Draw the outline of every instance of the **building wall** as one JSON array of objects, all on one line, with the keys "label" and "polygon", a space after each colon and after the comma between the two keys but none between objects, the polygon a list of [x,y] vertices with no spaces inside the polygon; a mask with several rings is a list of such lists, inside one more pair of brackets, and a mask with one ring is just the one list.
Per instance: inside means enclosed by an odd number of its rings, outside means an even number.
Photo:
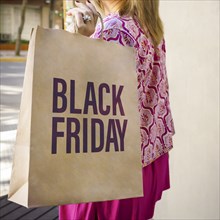
[{"label": "building wall", "polygon": [[154,219],[157,220],[215,220],[220,219],[219,210],[219,132],[219,60],[220,18],[219,20],[220,1],[207,0],[205,1],[192,0],[188,1],[177,1],[160,1],[161,5],[161,17],[165,24],[165,33],[167,53],[167,69],[170,87],[170,101],[174,119],[174,124],[176,128],[176,133],[174,136],[174,148],[170,152],[170,170],[171,188],[164,192],[161,202],[160,200],[156,207]]},{"label": "building wall", "polygon": [[41,16],[41,25],[46,28],[50,27],[49,26],[49,14],[50,12],[49,7],[42,7]]},{"label": "building wall", "polygon": [[[21,5],[15,4],[1,4],[0,11],[0,28],[1,40],[8,35],[12,41],[16,39],[17,35],[18,28],[20,24]],[[28,5],[26,9],[25,16],[25,22],[24,27],[21,38],[23,40],[29,40],[30,38],[31,29],[36,26],[39,25],[44,27],[47,28],[49,27],[49,6],[46,6]]]}]

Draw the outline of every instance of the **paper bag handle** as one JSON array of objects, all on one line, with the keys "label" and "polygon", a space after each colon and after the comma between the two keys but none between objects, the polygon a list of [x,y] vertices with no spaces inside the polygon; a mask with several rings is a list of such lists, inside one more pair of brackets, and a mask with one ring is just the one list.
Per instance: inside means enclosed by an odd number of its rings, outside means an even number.
[{"label": "paper bag handle", "polygon": [[102,40],[103,38],[104,24],[103,19],[100,13],[98,12],[97,11],[98,15],[99,19],[100,17],[101,25],[101,36],[100,36]]}]

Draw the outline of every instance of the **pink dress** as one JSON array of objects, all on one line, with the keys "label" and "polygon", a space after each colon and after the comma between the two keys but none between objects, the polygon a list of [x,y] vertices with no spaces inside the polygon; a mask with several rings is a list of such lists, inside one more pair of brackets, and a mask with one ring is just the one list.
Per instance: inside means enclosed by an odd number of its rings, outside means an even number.
[{"label": "pink dress", "polygon": [[[156,202],[161,199],[162,192],[170,188],[169,167],[169,152],[173,147],[172,137],[175,133],[174,125],[169,100],[169,88],[166,69],[166,58],[165,39],[162,40],[158,47],[159,53],[156,54],[150,37],[145,35],[137,20],[127,16],[120,17],[118,13],[113,13],[104,18],[104,29],[103,36],[106,41],[113,41],[124,46],[130,46],[136,48],[136,68],[138,84],[139,109],[141,120],[140,128],[141,136],[142,164],[144,197],[118,200],[64,205],[59,206],[59,220],[66,220],[145,220],[153,217]],[[91,37],[94,38],[100,38],[100,32],[101,26],[97,25],[95,32]]]}]

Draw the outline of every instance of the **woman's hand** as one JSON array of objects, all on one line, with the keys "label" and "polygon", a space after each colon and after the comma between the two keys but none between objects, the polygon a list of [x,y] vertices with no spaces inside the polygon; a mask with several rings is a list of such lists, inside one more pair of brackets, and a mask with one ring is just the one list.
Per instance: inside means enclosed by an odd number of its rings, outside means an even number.
[{"label": "woman's hand", "polygon": [[[94,33],[96,24],[98,19],[98,13],[95,7],[91,2],[87,0],[86,3],[82,3],[78,1],[75,1],[75,3],[76,7],[69,10],[67,13],[68,16],[73,16],[79,33],[83,35],[88,36],[92,35]],[[92,19],[90,20],[84,20],[83,17],[85,16],[89,17]],[[72,23],[71,25],[73,25]],[[72,30],[71,32],[73,32]]]}]

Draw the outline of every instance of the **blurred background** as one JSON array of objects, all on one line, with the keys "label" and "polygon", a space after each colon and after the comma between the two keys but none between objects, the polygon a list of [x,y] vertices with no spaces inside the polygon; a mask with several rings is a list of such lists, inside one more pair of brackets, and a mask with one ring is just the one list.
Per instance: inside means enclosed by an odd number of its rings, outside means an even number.
[{"label": "blurred background", "polygon": [[30,30],[37,25],[42,26],[46,28],[63,28],[63,0],[30,0],[26,1],[18,0],[0,0],[0,18],[1,24],[0,35],[1,43],[6,42],[14,42],[17,37],[18,28],[21,22],[22,3],[25,3],[26,8],[25,9],[25,16],[24,27],[22,33],[22,37],[23,42],[29,41],[30,35]]},{"label": "blurred background", "polygon": [[[0,159],[1,172],[0,187],[0,196],[7,194],[10,178],[13,147],[15,139],[19,110],[22,88],[26,58],[30,36],[32,28],[38,25],[47,28],[63,29],[64,24],[63,13],[63,1],[61,0],[0,0],[0,57],[1,65],[0,67],[1,73],[0,77],[1,81],[1,107],[0,144],[1,142],[0,151],[1,152]],[[19,43],[18,48],[16,48],[17,43]]]}]

